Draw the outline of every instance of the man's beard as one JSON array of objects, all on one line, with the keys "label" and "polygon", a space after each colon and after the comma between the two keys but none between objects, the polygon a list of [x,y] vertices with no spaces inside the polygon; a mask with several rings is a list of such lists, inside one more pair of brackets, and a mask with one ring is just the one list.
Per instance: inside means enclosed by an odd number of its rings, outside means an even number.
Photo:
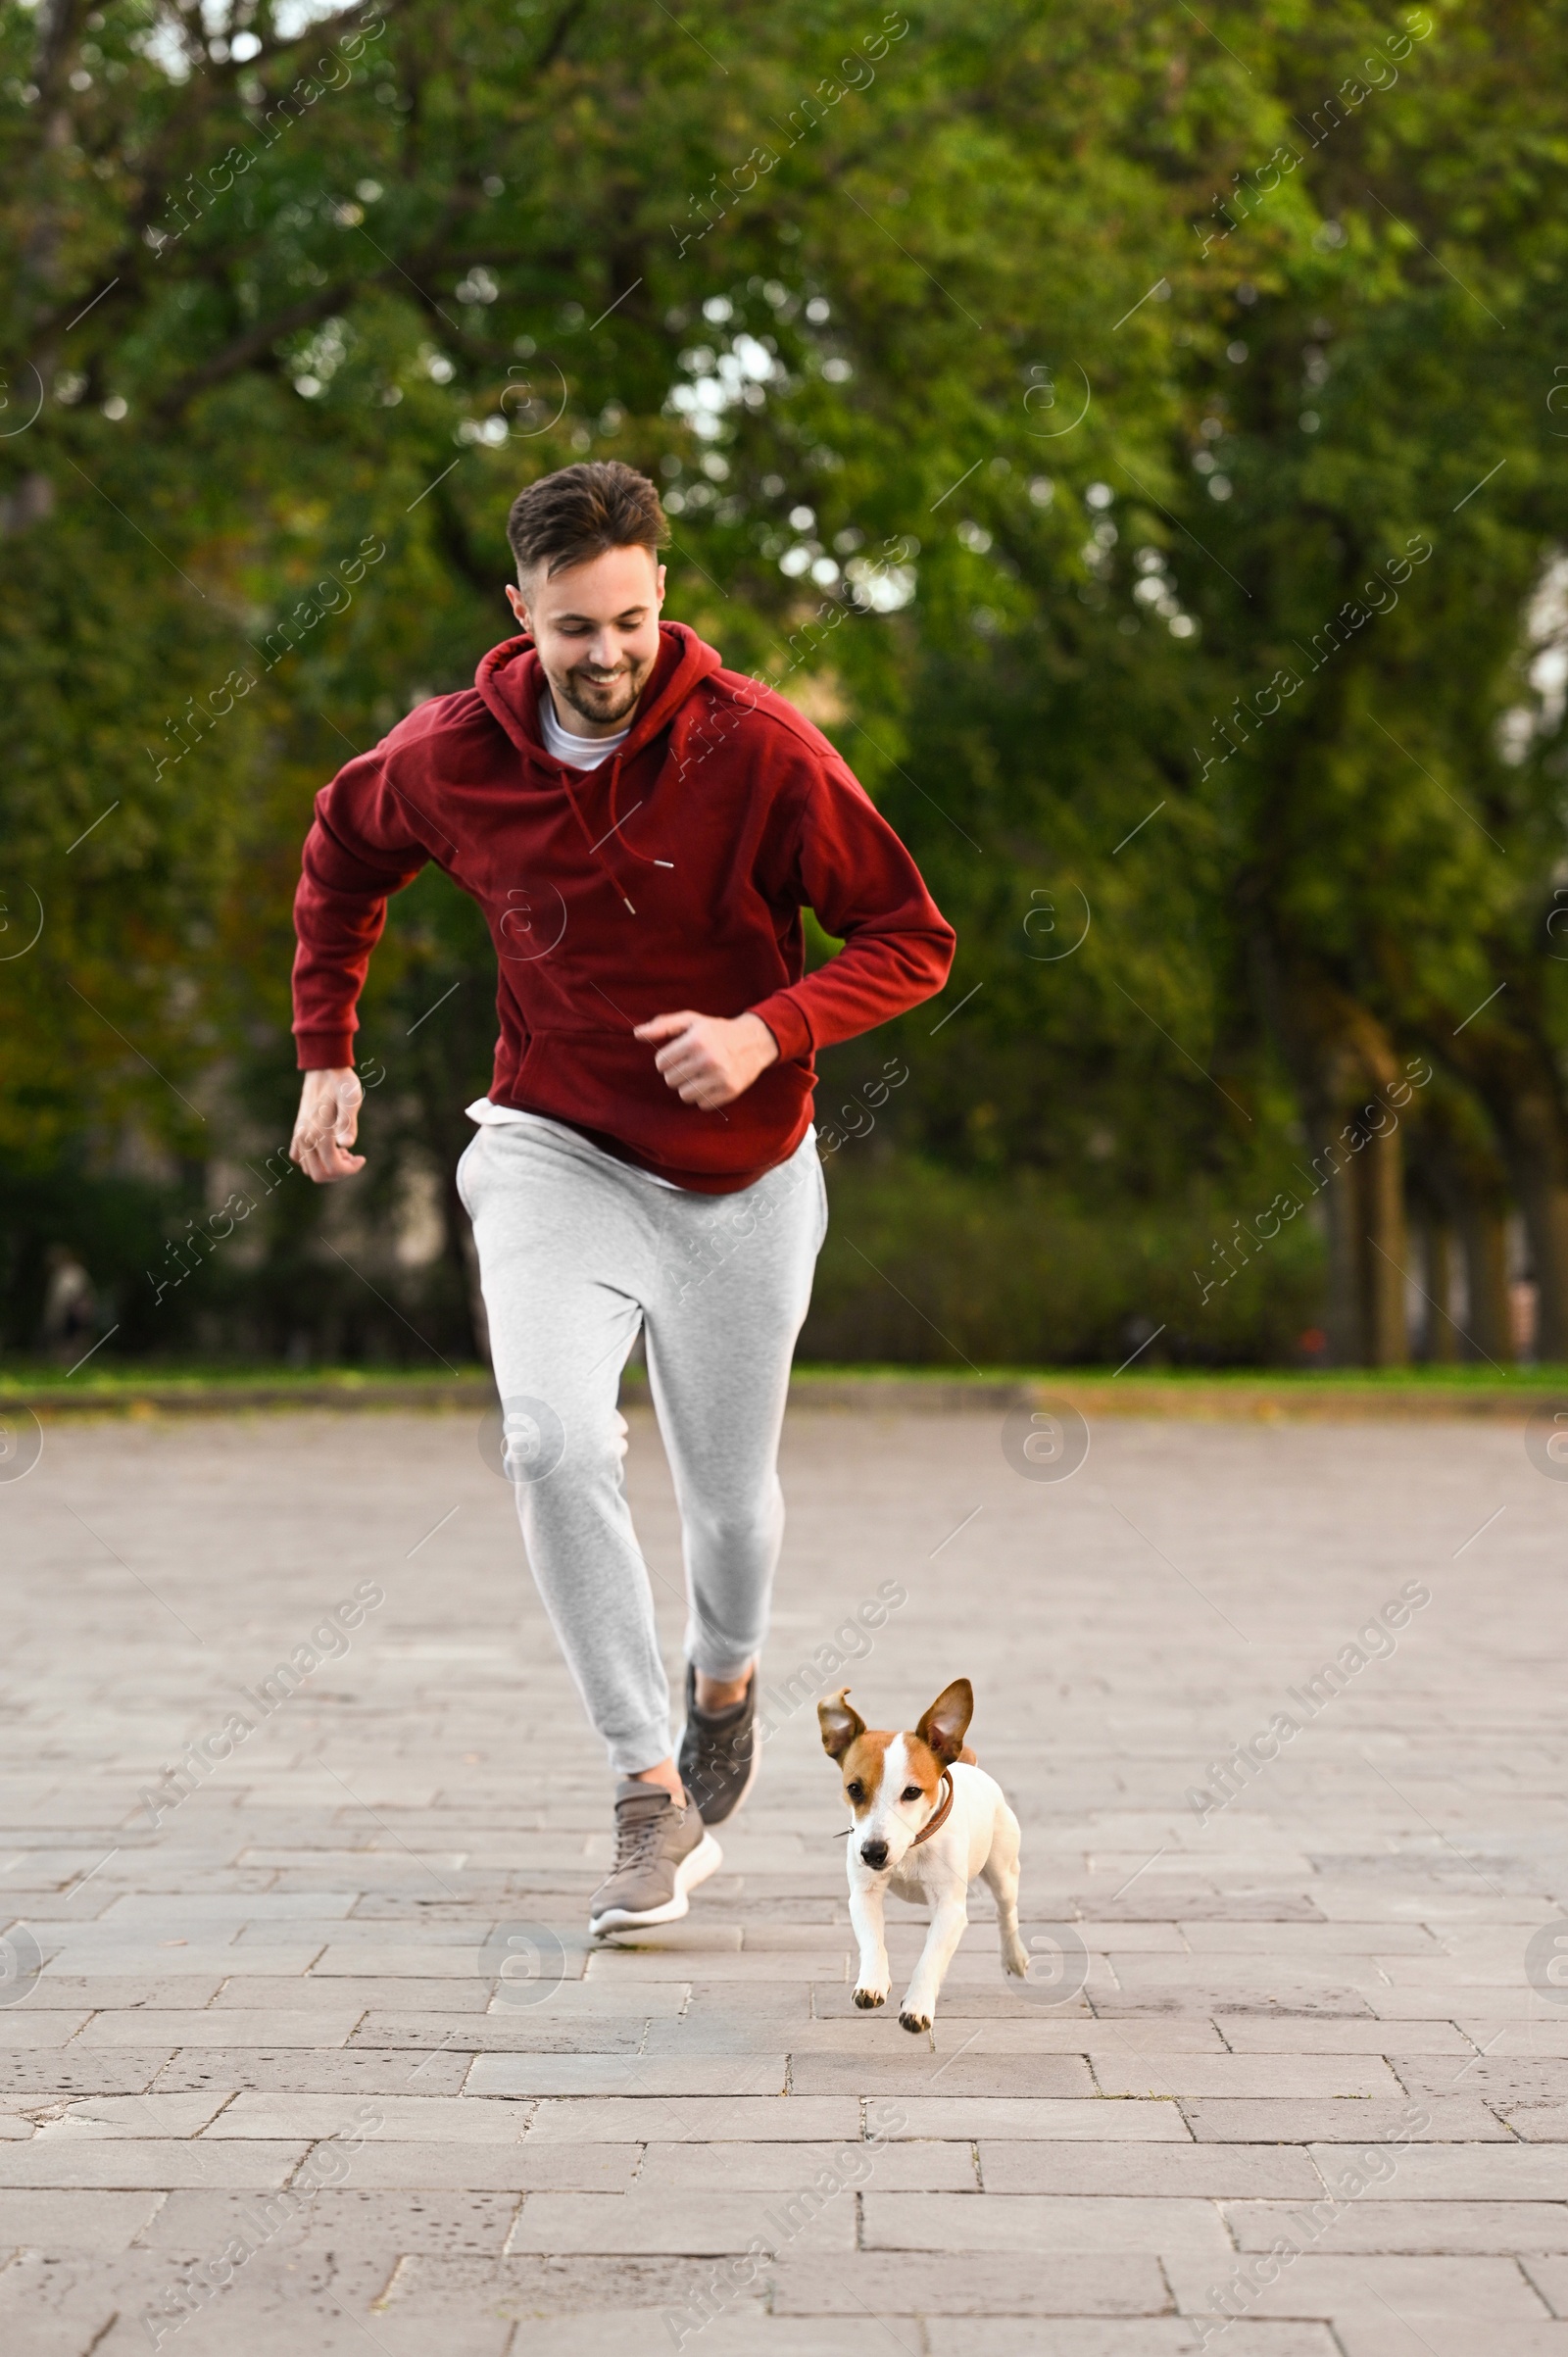
[{"label": "man's beard", "polygon": [[630,717],[653,667],[651,660],[640,666],[630,666],[608,680],[596,683],[580,668],[567,671],[560,684],[560,692],[581,716],[599,726],[611,725]]}]

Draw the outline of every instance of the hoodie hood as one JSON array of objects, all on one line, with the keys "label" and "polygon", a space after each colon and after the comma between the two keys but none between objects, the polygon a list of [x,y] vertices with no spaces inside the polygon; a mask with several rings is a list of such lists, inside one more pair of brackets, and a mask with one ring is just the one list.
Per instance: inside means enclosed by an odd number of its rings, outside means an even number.
[{"label": "hoodie hood", "polygon": [[[545,749],[538,721],[538,703],[548,684],[533,639],[524,633],[494,647],[479,661],[474,683],[483,703],[521,753],[559,769]],[[671,722],[698,684],[722,668],[722,657],[684,623],[660,622],[661,645],[652,675],[640,699],[629,735],[619,757],[623,765]]]}]

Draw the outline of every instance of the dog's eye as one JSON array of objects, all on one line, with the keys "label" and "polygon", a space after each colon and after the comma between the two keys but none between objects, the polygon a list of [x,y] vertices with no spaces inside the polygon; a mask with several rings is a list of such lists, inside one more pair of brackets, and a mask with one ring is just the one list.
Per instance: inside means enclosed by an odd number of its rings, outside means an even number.
[{"label": "dog's eye", "polygon": [[859,1801],[863,1796],[863,1787],[859,1781],[853,1781],[846,1786],[847,1796],[853,1801]]},{"label": "dog's eye", "polygon": [[922,1788],[911,1785],[904,1790],[901,1797],[904,1802],[913,1802],[923,1797]]}]

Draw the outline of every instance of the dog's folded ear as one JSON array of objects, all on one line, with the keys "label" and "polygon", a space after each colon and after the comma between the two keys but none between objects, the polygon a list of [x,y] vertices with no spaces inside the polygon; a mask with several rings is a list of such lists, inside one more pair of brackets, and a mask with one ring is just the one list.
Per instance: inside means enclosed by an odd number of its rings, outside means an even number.
[{"label": "dog's folded ear", "polygon": [[963,1738],[973,1714],[974,1700],[971,1684],[965,1677],[951,1683],[922,1716],[914,1732],[944,1766],[954,1764],[965,1751]]},{"label": "dog's folded ear", "polygon": [[855,1741],[865,1732],[865,1722],[848,1704],[846,1698],[850,1689],[844,1688],[828,1700],[818,1704],[817,1711],[824,1748],[831,1757],[840,1758]]}]

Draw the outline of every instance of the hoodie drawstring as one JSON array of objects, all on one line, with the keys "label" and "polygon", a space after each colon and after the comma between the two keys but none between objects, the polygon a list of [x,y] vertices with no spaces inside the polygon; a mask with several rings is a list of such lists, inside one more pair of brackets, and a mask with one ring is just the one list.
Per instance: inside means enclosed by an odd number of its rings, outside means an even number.
[{"label": "hoodie drawstring", "polygon": [[[592,837],[564,766],[562,766],[562,781],[567,800],[581,831],[589,854],[630,913],[638,913],[613,870],[601,855],[600,846]],[[611,810],[613,815],[615,786],[621,758],[618,751],[612,759],[610,785]]]}]

